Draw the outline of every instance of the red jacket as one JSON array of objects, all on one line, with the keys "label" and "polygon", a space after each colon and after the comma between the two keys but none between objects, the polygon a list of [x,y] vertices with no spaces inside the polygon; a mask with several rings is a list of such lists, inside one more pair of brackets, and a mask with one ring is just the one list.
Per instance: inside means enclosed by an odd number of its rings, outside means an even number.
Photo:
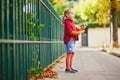
[{"label": "red jacket", "polygon": [[64,24],[64,44],[66,44],[72,39],[70,38],[74,38],[76,40],[80,39],[78,37],[78,35],[76,35],[76,36],[71,34],[73,30],[74,31],[78,31],[79,30],[75,25],[73,21],[74,20],[69,19],[65,19]]}]

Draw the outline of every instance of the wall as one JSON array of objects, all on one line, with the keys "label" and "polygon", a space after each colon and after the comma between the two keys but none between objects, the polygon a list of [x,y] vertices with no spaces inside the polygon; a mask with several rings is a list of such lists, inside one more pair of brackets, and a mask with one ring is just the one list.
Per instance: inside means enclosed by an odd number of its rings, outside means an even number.
[{"label": "wall", "polygon": [[[89,28],[88,31],[88,47],[100,47],[104,45],[105,43],[107,47],[108,46],[110,45],[110,28]],[[82,47],[81,44],[81,40],[82,38],[80,34],[79,39],[80,40],[76,42],[76,47]],[[120,32],[120,27],[118,30],[118,41],[120,45],[120,34],[119,36]]]}]

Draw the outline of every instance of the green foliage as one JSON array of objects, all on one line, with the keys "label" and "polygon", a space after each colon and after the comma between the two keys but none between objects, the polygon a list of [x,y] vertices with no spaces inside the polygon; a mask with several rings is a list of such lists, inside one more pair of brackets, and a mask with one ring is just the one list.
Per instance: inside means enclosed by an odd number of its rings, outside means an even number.
[{"label": "green foliage", "polygon": [[74,19],[75,23],[75,24],[79,24],[85,22],[85,20],[84,20],[80,17],[81,16],[76,14],[75,17],[75,21]]},{"label": "green foliage", "polygon": [[[62,0],[62,2],[59,1],[61,0],[49,0],[49,1],[53,6],[56,11],[60,16],[62,18],[63,17],[63,13],[65,8],[73,8],[74,7],[74,3],[72,2],[78,2],[80,0]],[[83,22],[83,21],[80,16],[81,15],[76,15],[75,18],[75,23],[78,24],[81,22]],[[68,2],[69,4],[65,4]],[[57,3],[57,1],[58,1],[58,2]],[[71,3],[69,3],[69,2],[70,2]]]},{"label": "green foliage", "polygon": [[80,1],[78,0],[66,0],[69,1]]},{"label": "green foliage", "polygon": [[27,13],[27,26],[28,26],[26,30],[27,30],[27,32],[29,35],[31,40],[37,41],[35,40],[37,40],[37,36],[41,34],[42,30],[44,27],[44,25],[42,24],[37,25],[35,21],[34,23],[34,15],[29,13]]},{"label": "green foliage", "polygon": [[[74,3],[70,4],[72,3],[66,5],[62,4],[60,4],[59,5],[59,0],[49,0],[52,4],[55,9],[61,17],[63,16],[63,12],[65,8],[70,7],[68,8],[72,7],[74,8],[76,12],[75,21],[76,24],[79,24],[86,21],[93,22],[95,22],[99,24],[98,26],[101,25],[105,24],[105,25],[109,26],[108,25],[110,21],[110,13],[111,5],[109,0],[79,0],[81,1],[77,0],[62,0],[64,3],[74,1],[79,2],[76,4],[72,4]],[[120,10],[120,6],[119,5],[120,3],[117,5],[119,10]],[[118,26],[120,22],[119,23],[119,19],[118,22]],[[54,2],[54,1],[58,1],[58,2]],[[119,17],[118,15],[118,20],[119,18],[120,19]],[[93,25],[95,25],[94,23]]]},{"label": "green foliage", "polygon": [[[94,23],[90,23],[89,22],[88,27],[92,28],[96,28],[100,27],[100,28],[104,26],[103,24]],[[108,27],[109,27],[109,24],[105,25]]]},{"label": "green foliage", "polygon": [[55,6],[54,4],[54,8],[61,17],[63,16],[63,12],[66,7],[65,6],[60,4],[56,4]]},{"label": "green foliage", "polygon": [[31,3],[35,0],[28,0],[28,3]]},{"label": "green foliage", "polygon": [[43,24],[39,24],[37,28],[37,33],[35,34],[39,34],[38,35],[42,33],[42,28],[43,30],[44,26]]},{"label": "green foliage", "polygon": [[117,15],[118,17],[118,27],[120,27],[120,11],[119,10]]},{"label": "green foliage", "polygon": [[33,50],[32,53],[32,58],[33,56],[32,61],[35,66],[38,62],[38,54],[37,50]]},{"label": "green foliage", "polygon": [[[97,4],[96,8],[98,5],[97,13],[95,14],[96,18],[96,22],[100,24],[105,24],[105,25],[109,23],[110,21],[110,4],[109,0],[104,0],[106,1],[100,0],[97,1]],[[102,5],[101,6],[101,4],[102,4]]]},{"label": "green foliage", "polygon": [[[29,34],[31,40],[37,41],[35,40],[37,40],[37,36],[41,34],[42,30],[44,27],[44,25],[42,24],[37,25],[35,21],[34,23],[34,15],[29,13],[27,13],[27,21],[26,26],[27,24],[27,29],[26,29],[28,34]],[[35,50],[33,50],[32,53],[32,64],[33,64],[35,65],[28,70],[28,74],[31,76],[33,76],[37,74],[39,74],[41,76],[44,72],[45,71],[44,68],[40,67],[40,64],[38,60],[38,52]],[[38,67],[38,68],[35,67],[39,66]],[[33,0],[31,0],[31,1],[32,1]],[[39,63],[39,64],[38,65],[38,63]]]},{"label": "green foliage", "polygon": [[35,33],[33,32],[31,32],[30,35],[30,39],[34,41],[36,41],[38,39],[35,37]]},{"label": "green foliage", "polygon": [[100,24],[108,24],[110,20],[109,18],[110,6],[109,1],[105,0],[106,1],[100,0],[90,0],[92,1],[88,0],[81,0],[79,4],[75,6],[75,9],[79,11],[76,12],[80,14],[78,15],[80,15],[82,19],[87,20],[89,20],[91,22],[96,22]]},{"label": "green foliage", "polygon": [[44,68],[40,67],[41,68],[37,68],[37,69],[32,67],[32,68],[29,69],[28,73],[31,77],[37,74],[39,74],[41,77],[42,75],[45,71]]},{"label": "green foliage", "polygon": [[117,4],[117,10],[120,11],[120,1],[118,1]]},{"label": "green foliage", "polygon": [[33,50],[32,53],[32,63],[34,66],[29,69],[28,72],[29,76],[31,77],[37,75],[35,74],[39,74],[41,77],[42,75],[45,71],[45,69],[41,67],[40,66],[40,61],[38,59],[38,52],[35,50]]},{"label": "green foliage", "polygon": [[50,4],[51,3],[55,10],[60,16],[62,19],[64,8],[65,10],[66,6],[64,3],[64,0],[60,1],[62,0],[49,0]]}]

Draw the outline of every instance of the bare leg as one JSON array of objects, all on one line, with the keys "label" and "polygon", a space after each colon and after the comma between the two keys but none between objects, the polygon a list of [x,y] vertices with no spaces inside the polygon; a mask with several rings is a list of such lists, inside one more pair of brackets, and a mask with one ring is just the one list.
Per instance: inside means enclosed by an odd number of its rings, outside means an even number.
[{"label": "bare leg", "polygon": [[74,54],[74,53],[71,53],[70,64],[70,70],[72,67],[73,60]]},{"label": "bare leg", "polygon": [[72,53],[67,53],[66,58],[66,69],[71,69],[70,65],[71,63],[71,57]]}]

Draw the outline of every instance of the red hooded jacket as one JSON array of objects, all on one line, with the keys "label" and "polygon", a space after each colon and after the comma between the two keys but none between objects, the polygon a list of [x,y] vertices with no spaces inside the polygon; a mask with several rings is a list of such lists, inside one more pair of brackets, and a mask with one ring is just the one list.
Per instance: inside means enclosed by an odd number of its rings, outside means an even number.
[{"label": "red hooded jacket", "polygon": [[70,38],[74,38],[74,40],[78,40],[78,38],[79,40],[78,35],[73,35],[71,34],[73,30],[74,31],[79,31],[79,30],[75,25],[73,21],[74,20],[69,19],[65,19],[64,22],[64,44],[66,44],[72,39]]}]

